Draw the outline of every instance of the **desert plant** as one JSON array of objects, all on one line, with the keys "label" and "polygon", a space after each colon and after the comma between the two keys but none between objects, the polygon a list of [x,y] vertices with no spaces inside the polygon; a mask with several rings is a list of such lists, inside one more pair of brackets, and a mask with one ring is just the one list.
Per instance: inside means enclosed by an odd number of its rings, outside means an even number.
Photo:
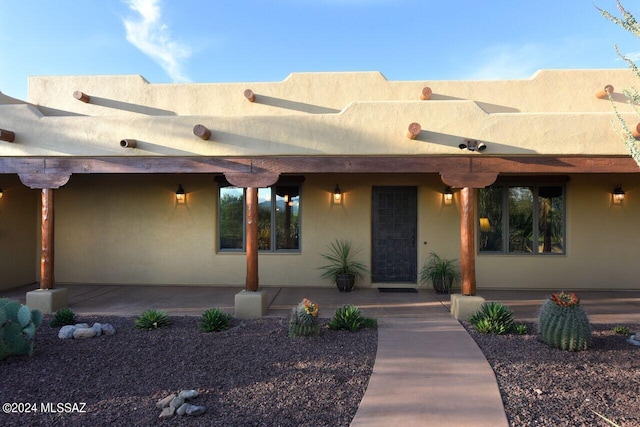
[{"label": "desert plant", "polygon": [[319,332],[319,323],[317,317],[319,313],[319,306],[306,298],[304,298],[297,306],[292,309],[289,324],[289,336],[292,337],[308,336],[317,335]]},{"label": "desert plant", "polygon": [[591,334],[591,330],[588,318],[586,314],[580,305],[580,301],[575,293],[569,293],[562,292],[555,293],[545,301],[540,310],[538,322],[538,330],[542,341],[551,346],[562,350],[575,351],[586,350],[589,344]]},{"label": "desert plant", "polygon": [[460,280],[461,275],[455,259],[447,259],[440,256],[436,252],[431,252],[423,267],[420,272],[420,281],[423,282],[431,281],[437,293],[449,293],[456,282]]},{"label": "desert plant", "polygon": [[[329,252],[327,252],[320,255],[330,263],[318,268],[325,271],[319,277],[331,280],[342,291],[350,291],[354,285],[355,280],[362,278],[368,271],[365,264],[352,258],[360,252],[360,248],[356,249],[352,249],[352,243],[348,240],[343,240],[337,239],[328,245]],[[348,283],[343,284],[343,280],[349,279]]]},{"label": "desert plant", "polygon": [[59,327],[67,325],[73,325],[77,323],[75,313],[69,308],[62,308],[54,313],[53,319],[49,323],[51,327]]},{"label": "desert plant", "polygon": [[17,301],[2,298],[0,301],[0,360],[12,355],[21,355],[25,354],[32,355],[34,346],[33,341],[36,329],[42,323],[42,313],[38,310],[31,310],[26,306]]},{"label": "desert plant", "polygon": [[200,328],[202,332],[216,332],[228,329],[230,326],[232,317],[230,314],[223,311],[218,308],[207,309],[202,315]]},{"label": "desert plant", "polygon": [[616,326],[612,328],[612,331],[617,334],[622,335],[628,336],[631,335],[631,332],[629,328],[625,326]]},{"label": "desert plant", "polygon": [[366,318],[359,307],[352,305],[345,305],[336,309],[335,313],[328,325],[329,329],[336,330],[347,330],[354,332],[360,329],[368,327],[377,327],[376,319]]},{"label": "desert plant", "polygon": [[468,321],[481,333],[505,334],[511,331],[513,327],[514,317],[513,312],[504,304],[497,302],[486,302],[481,305],[479,309]]},{"label": "desert plant", "polygon": [[525,335],[527,332],[527,325],[523,324],[514,324],[512,329],[513,331],[514,332],[519,335]]},{"label": "desert plant", "polygon": [[161,310],[150,309],[145,311],[140,315],[136,318],[135,323],[136,328],[149,330],[168,326],[172,323],[167,313]]}]

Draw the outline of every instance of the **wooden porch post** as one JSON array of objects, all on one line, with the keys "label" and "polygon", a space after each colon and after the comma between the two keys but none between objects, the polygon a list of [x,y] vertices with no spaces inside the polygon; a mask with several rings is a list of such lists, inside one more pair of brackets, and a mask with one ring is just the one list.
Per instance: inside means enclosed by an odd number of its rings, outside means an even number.
[{"label": "wooden porch post", "polygon": [[43,188],[41,195],[41,208],[42,212],[41,225],[41,250],[40,289],[50,289],[54,288],[54,190],[50,188]]},{"label": "wooden porch post", "polygon": [[475,263],[474,234],[474,196],[475,188],[466,187],[461,189],[460,196],[461,194],[461,270],[462,278],[461,293],[464,295],[476,295],[476,289]]},{"label": "wooden porch post", "polygon": [[246,191],[246,248],[247,264],[246,287],[246,291],[258,291],[258,285],[258,188],[254,187],[248,187]]}]

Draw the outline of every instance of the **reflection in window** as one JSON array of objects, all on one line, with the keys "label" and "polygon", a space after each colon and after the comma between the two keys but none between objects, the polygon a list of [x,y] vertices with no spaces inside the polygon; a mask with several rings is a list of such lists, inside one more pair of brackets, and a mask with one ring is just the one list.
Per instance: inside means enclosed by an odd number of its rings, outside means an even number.
[{"label": "reflection in window", "polygon": [[535,185],[531,186],[495,186],[479,190],[478,204],[479,224],[479,251],[484,252],[493,252],[517,254],[561,254],[565,252],[564,236],[565,232],[565,202],[563,186],[544,186]]},{"label": "reflection in window", "polygon": [[[300,185],[278,185],[273,187],[258,189],[258,246],[260,251],[270,251],[299,250],[300,212]],[[220,193],[219,231],[220,239],[219,246],[220,250],[244,250],[245,244],[244,223],[245,219],[244,202],[245,193],[244,189],[230,186],[221,186]]]}]

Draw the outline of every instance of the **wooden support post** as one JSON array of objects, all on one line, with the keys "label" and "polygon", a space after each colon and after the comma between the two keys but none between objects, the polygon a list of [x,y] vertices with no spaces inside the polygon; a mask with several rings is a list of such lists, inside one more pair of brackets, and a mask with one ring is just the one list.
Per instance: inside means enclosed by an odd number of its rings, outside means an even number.
[{"label": "wooden support post", "polygon": [[248,187],[246,191],[246,250],[247,260],[246,291],[258,291],[259,288],[258,283],[258,187]]},{"label": "wooden support post", "polygon": [[461,266],[462,280],[461,293],[464,295],[476,295],[476,289],[475,265],[474,230],[474,188],[466,187],[461,189],[460,193],[461,215]]},{"label": "wooden support post", "polygon": [[50,289],[54,288],[54,190],[50,188],[43,188],[41,196],[41,208],[42,212],[41,227],[41,260],[40,283],[40,289]]}]

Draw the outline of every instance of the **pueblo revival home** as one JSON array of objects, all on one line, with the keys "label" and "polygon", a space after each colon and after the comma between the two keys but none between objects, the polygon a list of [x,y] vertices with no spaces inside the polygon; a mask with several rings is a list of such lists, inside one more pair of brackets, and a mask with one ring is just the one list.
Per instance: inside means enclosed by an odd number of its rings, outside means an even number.
[{"label": "pueblo revival home", "polygon": [[296,73],[276,83],[151,84],[139,76],[30,77],[27,102],[0,95],[0,290],[36,282],[45,290],[64,284],[245,285],[249,291],[264,286],[331,286],[318,271],[328,244],[336,239],[350,239],[370,272],[358,287],[419,286],[419,272],[430,252],[461,261],[463,294],[474,295],[477,288],[530,289],[638,289],[640,272],[637,256],[640,234],[640,167],[630,158],[617,129],[612,101],[633,129],[638,121],[621,90],[635,84],[635,76],[627,69],[606,70],[544,70],[525,80],[491,81],[389,81],[379,73]]}]

